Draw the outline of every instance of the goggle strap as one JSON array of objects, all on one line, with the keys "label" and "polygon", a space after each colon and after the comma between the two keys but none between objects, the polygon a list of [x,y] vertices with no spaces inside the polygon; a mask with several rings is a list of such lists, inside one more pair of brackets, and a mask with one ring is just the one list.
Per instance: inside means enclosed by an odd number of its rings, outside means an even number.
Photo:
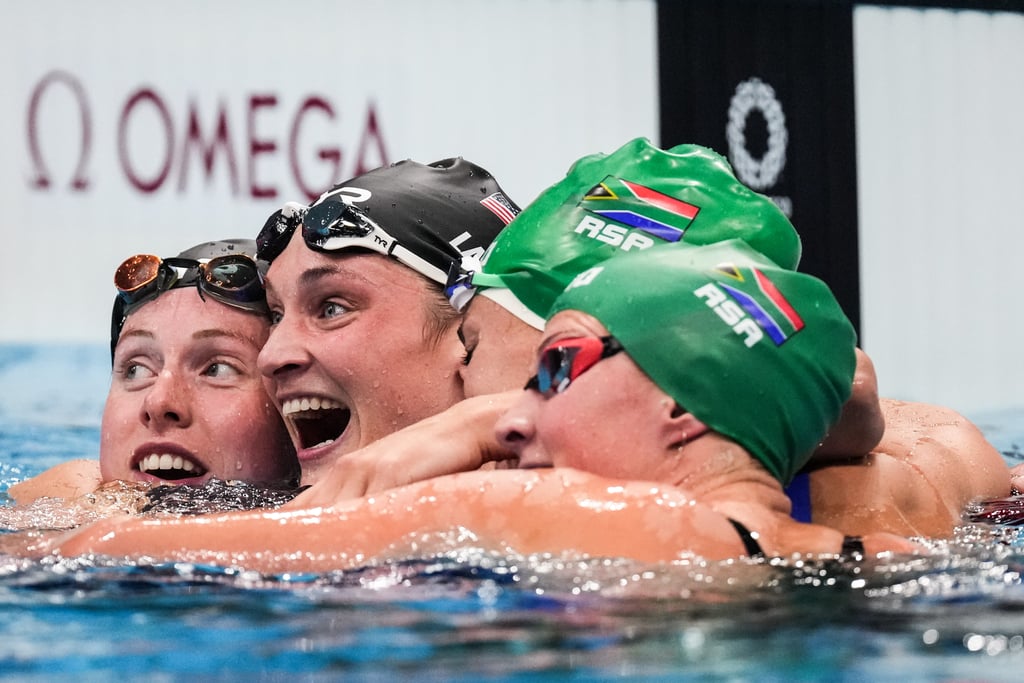
[{"label": "goggle strap", "polygon": [[391,251],[391,255],[398,260],[429,279],[442,285],[446,284],[447,278],[447,273],[396,242],[394,242]]},{"label": "goggle strap", "polygon": [[[329,252],[338,251],[344,248],[361,247],[392,257],[429,279],[442,285],[448,281],[448,274],[402,245],[382,228],[375,225],[374,231],[363,237],[343,236],[329,237],[315,247],[316,250]],[[382,244],[386,240],[386,245]]]}]

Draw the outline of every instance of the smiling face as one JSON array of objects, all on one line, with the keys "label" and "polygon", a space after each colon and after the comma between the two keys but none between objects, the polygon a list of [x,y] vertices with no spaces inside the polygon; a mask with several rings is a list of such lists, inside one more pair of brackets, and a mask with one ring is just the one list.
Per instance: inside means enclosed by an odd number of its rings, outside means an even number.
[{"label": "smiling face", "polygon": [[[499,441],[518,455],[520,467],[571,467],[607,477],[659,481],[671,479],[672,460],[665,454],[680,435],[671,419],[674,402],[637,367],[626,353],[617,353],[599,360],[576,377],[563,392],[547,398],[535,389],[525,391],[519,401],[497,422],[496,431]],[[577,311],[557,313],[549,322],[539,349],[541,354],[559,341],[582,337],[595,339],[610,334],[594,317]]]},{"label": "smiling face", "polygon": [[542,333],[524,322],[493,301],[477,294],[466,309],[459,331],[465,350],[464,362],[459,372],[464,384],[465,396],[471,397],[521,388],[533,371],[536,345],[540,340]]},{"label": "smiling face", "polygon": [[103,414],[100,456],[101,473],[104,480],[150,481],[160,483],[200,483],[213,478],[277,485],[294,480],[298,466],[281,420],[266,392],[257,365],[258,353],[268,334],[268,322],[259,315],[233,308],[208,297],[201,299],[193,287],[168,291],[137,309],[127,319],[116,346],[111,385]]},{"label": "smiling face", "polygon": [[258,361],[283,415],[302,464],[302,482],[310,485],[335,458],[362,447],[401,428],[446,409],[463,397],[458,371],[463,354],[453,310],[451,323],[439,327],[432,312],[447,304],[427,280],[389,257],[352,249],[328,255],[308,249],[297,231],[287,247],[274,261],[267,276],[268,301],[276,322]]}]

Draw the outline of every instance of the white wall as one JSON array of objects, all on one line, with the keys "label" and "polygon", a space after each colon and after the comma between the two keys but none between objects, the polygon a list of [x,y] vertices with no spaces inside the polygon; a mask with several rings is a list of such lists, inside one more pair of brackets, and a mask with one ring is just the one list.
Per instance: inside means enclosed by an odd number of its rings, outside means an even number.
[{"label": "white wall", "polygon": [[[612,150],[636,135],[657,140],[656,23],[654,0],[389,0],[378,2],[339,0],[178,0],[171,2],[38,0],[5,4],[0,30],[0,205],[3,209],[0,279],[0,340],[104,340],[108,334],[113,270],[124,257],[143,250],[169,256],[202,239],[255,235],[265,218],[283,201],[300,198],[303,184],[324,186],[353,175],[361,147],[368,167],[388,161],[410,158],[425,162],[460,154],[491,170],[514,199],[524,205],[583,154]],[[218,111],[223,111],[228,144],[205,172],[199,153],[182,162],[190,110],[196,112],[204,137],[213,138]],[[82,156],[83,107],[88,111],[90,144],[83,168],[88,187],[79,191],[70,186]],[[319,156],[321,150],[341,149],[340,168]],[[370,109],[377,115],[379,135],[366,134]],[[49,171],[49,188],[34,186],[43,165]],[[300,115],[302,103],[318,99],[334,113],[313,106]],[[63,73],[41,88],[46,75]],[[254,197],[253,188],[276,196]]]},{"label": "white wall", "polygon": [[855,56],[863,345],[876,362],[883,394],[946,404],[968,413],[1023,404],[1019,351],[1024,333],[1018,260],[1024,251],[1024,14],[859,7],[855,13]]}]

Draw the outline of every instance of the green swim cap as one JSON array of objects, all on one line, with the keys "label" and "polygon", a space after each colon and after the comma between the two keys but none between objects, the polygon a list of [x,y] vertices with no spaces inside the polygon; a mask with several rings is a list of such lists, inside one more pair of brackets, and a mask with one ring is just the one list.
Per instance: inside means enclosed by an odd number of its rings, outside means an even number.
[{"label": "green swim cap", "polygon": [[544,318],[557,296],[577,274],[610,257],[658,246],[682,243],[707,244],[739,238],[783,268],[795,269],[800,259],[800,240],[790,221],[770,199],[747,188],[736,179],[726,159],[709,149],[694,145],[681,145],[666,151],[653,146],[647,139],[637,138],[610,154],[595,154],[578,159],[564,179],[547,189],[499,234],[485,258],[482,271],[473,276],[474,287],[507,287],[532,312]]},{"label": "green swim cap", "polygon": [[668,395],[712,429],[740,444],[784,485],[790,481],[837,418],[851,390],[855,364],[855,331],[826,285],[812,276],[780,268],[737,240],[721,244],[683,249],[653,249],[609,260],[580,274],[557,300],[551,314],[571,308],[593,315],[618,339],[636,364]]}]

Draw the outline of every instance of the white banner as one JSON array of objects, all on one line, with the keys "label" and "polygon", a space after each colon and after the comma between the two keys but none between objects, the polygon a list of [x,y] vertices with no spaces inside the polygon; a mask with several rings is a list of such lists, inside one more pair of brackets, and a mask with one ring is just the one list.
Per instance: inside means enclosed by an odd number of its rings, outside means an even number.
[{"label": "white banner", "polygon": [[0,340],[104,340],[108,334],[113,270],[128,255],[143,251],[168,257],[200,240],[255,236],[267,216],[286,200],[307,201],[332,184],[373,167],[406,158],[424,162],[461,155],[489,169],[513,199],[525,206],[541,189],[559,179],[579,155],[612,150],[634,136],[657,138],[656,26],[653,0],[393,0],[376,3],[331,1],[262,2],[182,0],[173,3],[51,0],[7,5],[0,31],[0,66],[4,96],[0,109],[0,195],[4,211],[0,292]]},{"label": "white banner", "polygon": [[1019,160],[1024,157],[1024,130],[1019,123],[1024,106],[1024,14],[862,7],[855,11],[855,33],[862,328],[864,347],[874,360],[883,395],[944,404],[971,413],[1024,405],[1017,382],[1023,323],[1016,294],[1022,289],[1016,259],[1024,250],[1024,233],[1020,199],[1024,176]]}]

